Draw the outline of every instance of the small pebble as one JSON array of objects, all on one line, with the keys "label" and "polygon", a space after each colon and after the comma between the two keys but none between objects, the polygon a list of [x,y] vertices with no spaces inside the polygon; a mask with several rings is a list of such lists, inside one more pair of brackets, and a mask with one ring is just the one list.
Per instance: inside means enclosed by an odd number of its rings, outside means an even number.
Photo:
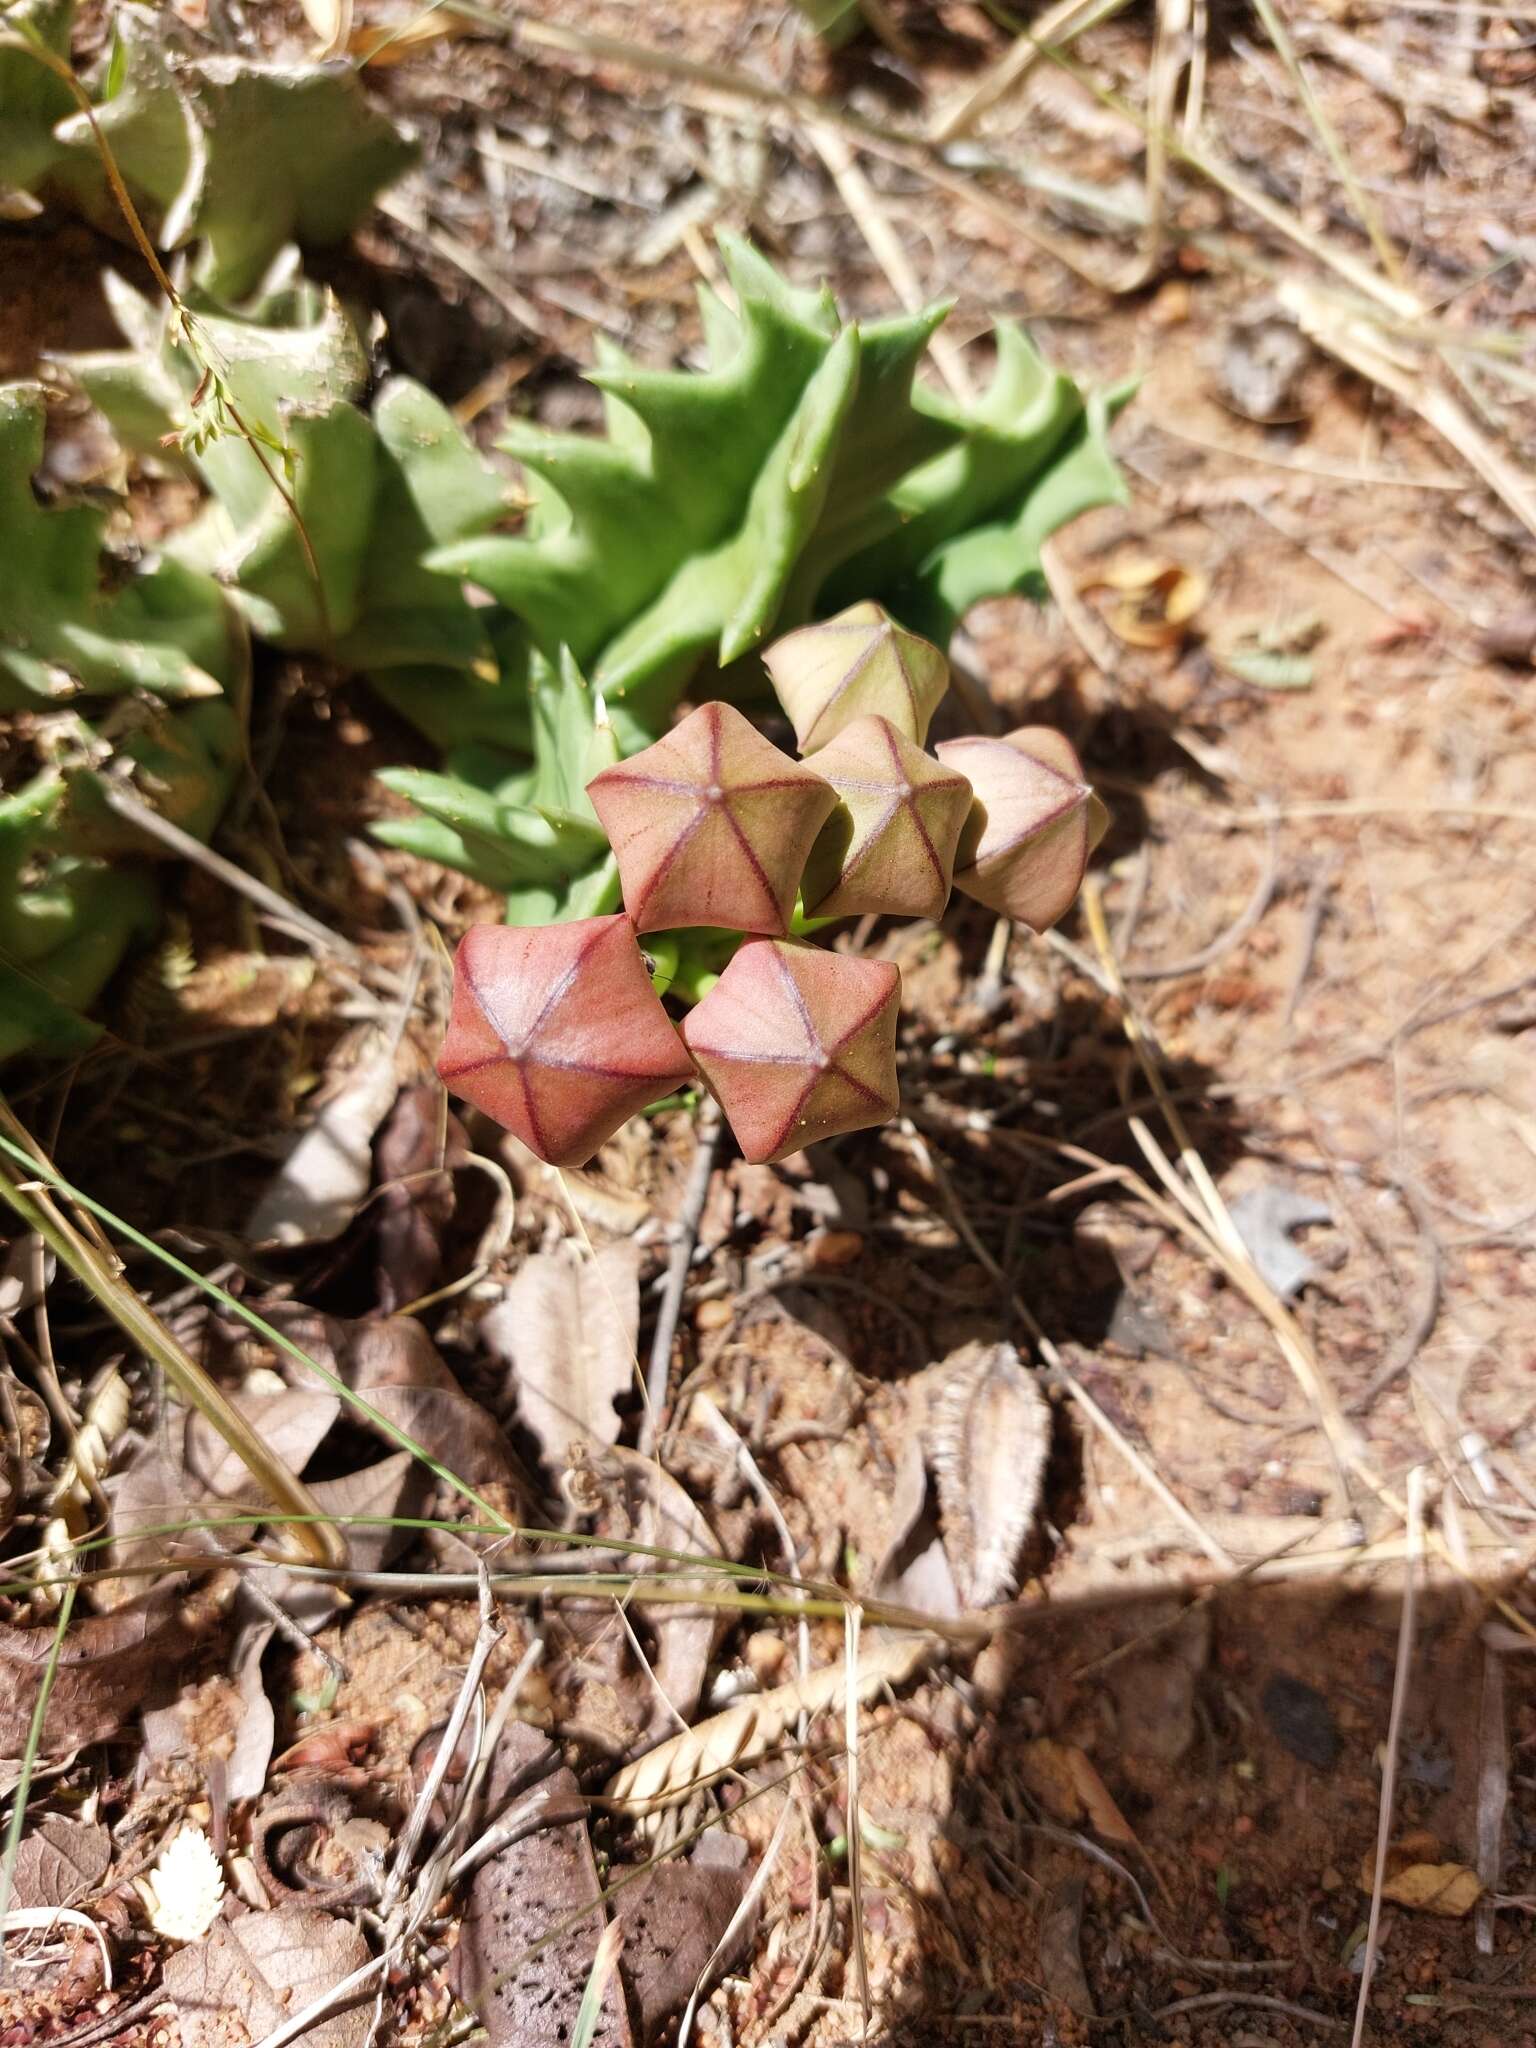
[{"label": "small pebble", "polygon": [[723,1297],[700,1302],[694,1312],[694,1321],[697,1331],[708,1333],[721,1329],[731,1321],[734,1311],[729,1301]]},{"label": "small pebble", "polygon": [[1265,1684],[1260,1701],[1262,1712],[1276,1738],[1291,1754],[1317,1768],[1327,1770],[1336,1764],[1341,1744],[1332,1712],[1325,1698],[1315,1688],[1285,1672],[1278,1672]]}]

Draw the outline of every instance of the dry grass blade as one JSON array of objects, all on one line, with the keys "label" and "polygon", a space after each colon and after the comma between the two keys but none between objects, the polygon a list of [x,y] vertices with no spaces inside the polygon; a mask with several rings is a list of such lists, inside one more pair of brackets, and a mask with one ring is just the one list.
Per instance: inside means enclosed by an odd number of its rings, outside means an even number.
[{"label": "dry grass blade", "polygon": [[938,109],[929,125],[926,138],[937,147],[955,141],[970,131],[981,116],[1017,86],[1052,45],[1062,45],[1120,12],[1127,0],[1058,0],[1057,6],[1047,9],[1030,28],[1019,33],[1011,49],[975,82]]},{"label": "dry grass blade", "polygon": [[[304,1485],[274,1455],[248,1420],[91,1242],[70,1222],[54,1199],[48,1182],[57,1177],[26,1131],[0,1097],[0,1148],[8,1162],[0,1170],[0,1196],[46,1244],[119,1326],[135,1347],[162,1369],[184,1399],[200,1411],[236,1453],[270,1500],[291,1516],[305,1518],[288,1525],[292,1533],[283,1539],[310,1561],[336,1566],[346,1559],[345,1541]],[[34,1166],[41,1177],[30,1181],[17,1178],[18,1164]]]},{"label": "dry grass blade", "polygon": [[1284,279],[1278,290],[1279,301],[1294,314],[1303,332],[1359,375],[1381,386],[1431,426],[1500,498],[1530,532],[1536,535],[1536,491],[1525,474],[1493,443],[1452,394],[1430,380],[1411,350],[1390,344],[1380,327],[1340,306],[1330,295],[1306,279]]},{"label": "dry grass blade", "polygon": [[[849,1683],[849,1669],[841,1662],[741,1702],[667,1742],[617,1773],[604,1788],[605,1801],[642,1815],[679,1802],[727,1770],[746,1767],[776,1745],[802,1714],[810,1716],[841,1704]],[[851,1677],[856,1701],[864,1702],[885,1685],[899,1685],[915,1676],[937,1648],[932,1638],[919,1637],[878,1645],[862,1654]]]},{"label": "dry grass blade", "polygon": [[860,1694],[860,1618],[857,1608],[850,1606],[845,1613],[844,1690],[845,1737],[845,1817],[850,1897],[850,1923],[856,1987],[867,2033],[871,2007],[862,1882],[862,1822],[859,1803],[858,1709]]}]

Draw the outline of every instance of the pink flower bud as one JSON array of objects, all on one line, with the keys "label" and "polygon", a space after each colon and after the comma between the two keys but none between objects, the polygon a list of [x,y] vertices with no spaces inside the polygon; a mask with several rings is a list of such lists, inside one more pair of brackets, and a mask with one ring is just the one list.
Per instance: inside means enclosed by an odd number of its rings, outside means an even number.
[{"label": "pink flower bud", "polygon": [[861,602],[831,618],[792,632],[769,647],[763,657],[780,700],[794,726],[801,754],[816,752],[857,719],[869,715],[883,716],[918,746],[925,740],[933,713],[948,688],[948,661],[937,647],[895,624],[877,602]]},{"label": "pink flower bud", "polygon": [[992,909],[1042,932],[1064,915],[1079,891],[1089,855],[1107,823],[1107,815],[1085,782],[1075,750],[1060,733],[1045,727],[1023,727],[1002,738],[973,736],[942,743],[935,750],[944,764],[966,775],[974,787],[975,800],[960,838],[954,886]]},{"label": "pink flower bud", "polygon": [[933,759],[883,717],[867,716],[844,728],[816,757],[817,769],[841,799],[814,845],[800,886],[806,915],[831,916],[869,912],[938,918],[948,901],[957,842],[971,806],[971,786],[963,775]]},{"label": "pink flower bud", "polygon": [[742,944],[718,982],[682,1022],[682,1036],[750,1162],[764,1163],[787,1155],[819,1139],[885,1122],[899,1107],[894,1050],[901,977],[893,964],[836,954],[794,942],[760,939]]},{"label": "pink flower bud", "polygon": [[450,1025],[438,1057],[437,1071],[452,1091],[512,1132],[546,1162],[559,1166],[582,1166],[631,1115],[694,1077],[688,1054],[651,985],[630,918],[616,915],[541,927],[475,926],[461,940],[455,961]]},{"label": "pink flower bud", "polygon": [[778,935],[787,931],[802,870],[817,833],[837,801],[822,778],[772,745],[734,707],[713,701],[698,708],[661,739],[640,753],[603,771],[588,784],[588,793],[617,858],[626,908],[640,932],[703,925]]}]

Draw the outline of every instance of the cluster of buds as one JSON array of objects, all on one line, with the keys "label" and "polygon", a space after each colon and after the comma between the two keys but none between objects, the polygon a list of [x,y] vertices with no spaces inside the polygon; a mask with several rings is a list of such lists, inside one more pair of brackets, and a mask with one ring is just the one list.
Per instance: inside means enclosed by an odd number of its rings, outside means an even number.
[{"label": "cluster of buds", "polygon": [[[895,1049],[901,978],[894,964],[826,950],[794,934],[798,923],[868,913],[938,918],[954,888],[1040,932],[1069,908],[1106,819],[1067,740],[1045,727],[923,746],[949,674],[941,652],[864,603],[828,621],[793,632],[766,652],[766,665],[808,763],[785,754],[728,703],[704,703],[647,749],[596,774],[586,792],[615,853],[625,907],[622,914],[536,928],[476,926],[457,951],[451,1021],[437,1067],[447,1084],[556,1166],[582,1165],[629,1116],[698,1076],[717,1099],[749,1161],[774,1161],[817,1140],[884,1122],[898,1109]],[[653,986],[641,938],[701,926],[742,935],[724,971],[676,1025]]]}]

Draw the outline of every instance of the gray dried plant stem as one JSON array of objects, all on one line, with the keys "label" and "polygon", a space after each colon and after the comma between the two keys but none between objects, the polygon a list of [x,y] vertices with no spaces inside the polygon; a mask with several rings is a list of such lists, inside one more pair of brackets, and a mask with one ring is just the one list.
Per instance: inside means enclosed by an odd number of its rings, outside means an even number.
[{"label": "gray dried plant stem", "polygon": [[[119,1326],[135,1348],[162,1370],[184,1400],[196,1408],[234,1451],[275,1506],[300,1519],[285,1525],[279,1540],[302,1561],[339,1566],[346,1558],[345,1542],[303,1483],[275,1458],[261,1436],[123,1278],[109,1249],[81,1233],[61,1210],[46,1182],[52,1167],[4,1098],[0,1100],[0,1197],[46,1245]],[[24,1171],[29,1161],[42,1170],[43,1177],[30,1179]]]}]

